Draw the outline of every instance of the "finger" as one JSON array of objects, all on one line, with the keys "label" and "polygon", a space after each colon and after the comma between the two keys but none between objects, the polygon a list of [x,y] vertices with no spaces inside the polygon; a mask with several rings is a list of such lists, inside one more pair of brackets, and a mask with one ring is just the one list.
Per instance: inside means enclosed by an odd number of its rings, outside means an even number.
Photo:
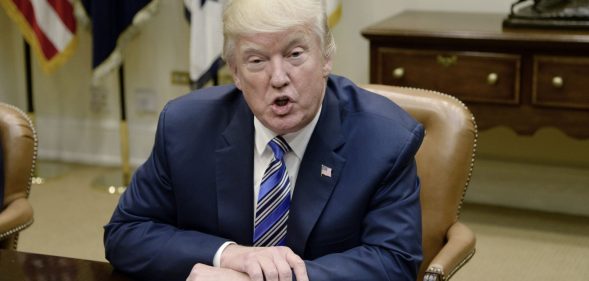
[{"label": "finger", "polygon": [[278,277],[280,281],[292,281],[292,272],[291,267],[285,258],[285,255],[284,255],[279,254],[274,256],[274,263],[276,267],[278,273]]},{"label": "finger", "polygon": [[199,263],[196,263],[191,270],[190,274],[187,278],[186,281],[193,281],[200,280],[199,277],[202,276],[202,272],[207,270],[208,269],[207,266]]},{"label": "finger", "polygon": [[296,281],[309,281],[308,275],[307,274],[305,262],[297,255],[294,252],[290,251],[290,252],[286,254],[286,259],[288,263],[292,269],[296,277]]},{"label": "finger", "polygon": [[253,281],[264,281],[264,274],[260,265],[259,260],[255,259],[248,259],[245,263],[245,271],[251,279]]},{"label": "finger", "polygon": [[275,263],[273,255],[269,255],[271,256],[264,256],[259,258],[259,262],[264,276],[266,281],[280,281],[279,278],[279,272]]}]

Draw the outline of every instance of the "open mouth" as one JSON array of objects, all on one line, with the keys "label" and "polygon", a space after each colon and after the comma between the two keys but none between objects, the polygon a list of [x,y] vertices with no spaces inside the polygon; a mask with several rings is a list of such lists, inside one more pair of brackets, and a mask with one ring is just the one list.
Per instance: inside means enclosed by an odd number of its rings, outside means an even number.
[{"label": "open mouth", "polygon": [[288,97],[281,97],[277,98],[274,102],[275,105],[280,106],[284,106],[288,104],[290,100],[289,99]]}]

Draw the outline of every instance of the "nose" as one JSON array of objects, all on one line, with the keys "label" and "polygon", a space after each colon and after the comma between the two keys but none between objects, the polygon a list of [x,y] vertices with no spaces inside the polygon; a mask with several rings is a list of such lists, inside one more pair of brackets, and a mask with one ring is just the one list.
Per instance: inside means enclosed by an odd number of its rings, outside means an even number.
[{"label": "nose", "polygon": [[271,78],[270,80],[272,87],[277,88],[275,89],[280,89],[288,85],[289,83],[289,77],[288,68],[286,64],[282,59],[283,58],[277,58],[272,60]]}]

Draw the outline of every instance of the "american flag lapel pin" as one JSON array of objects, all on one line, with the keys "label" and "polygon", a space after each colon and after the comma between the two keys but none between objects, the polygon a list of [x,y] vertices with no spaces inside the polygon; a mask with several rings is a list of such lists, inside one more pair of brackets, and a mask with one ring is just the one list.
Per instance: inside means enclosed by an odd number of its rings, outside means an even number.
[{"label": "american flag lapel pin", "polygon": [[321,176],[332,177],[332,168],[329,167],[324,165],[321,165]]}]

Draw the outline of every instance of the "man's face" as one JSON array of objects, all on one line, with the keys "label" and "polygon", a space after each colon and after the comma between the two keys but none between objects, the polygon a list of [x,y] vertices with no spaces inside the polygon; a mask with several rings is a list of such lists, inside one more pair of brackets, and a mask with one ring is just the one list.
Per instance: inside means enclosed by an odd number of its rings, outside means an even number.
[{"label": "man's face", "polygon": [[236,41],[234,60],[230,66],[236,86],[243,92],[246,101],[256,117],[268,128],[278,134],[284,134],[298,131],[312,120],[320,107],[323,98],[327,76],[331,69],[331,60],[325,59],[320,48],[319,38],[310,32],[305,32],[301,29],[292,29],[287,31],[274,33],[265,33],[239,37]]}]

